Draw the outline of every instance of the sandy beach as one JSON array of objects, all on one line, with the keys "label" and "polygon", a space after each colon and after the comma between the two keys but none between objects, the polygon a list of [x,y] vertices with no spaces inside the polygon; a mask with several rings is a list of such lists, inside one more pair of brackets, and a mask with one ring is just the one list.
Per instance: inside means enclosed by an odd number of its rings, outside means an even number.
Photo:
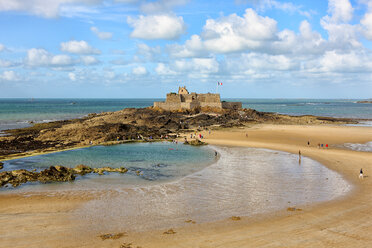
[{"label": "sandy beach", "polygon": [[[345,143],[364,143],[372,141],[372,127],[322,126],[270,125],[255,125],[248,128],[235,128],[227,130],[204,132],[205,141],[214,145],[268,148],[297,154],[300,149],[302,155],[313,159],[342,175],[350,183],[354,186],[352,192],[345,196],[335,200],[309,206],[293,206],[303,211],[287,211],[287,209],[269,214],[250,217],[241,216],[240,220],[227,219],[212,223],[193,224],[180,228],[173,228],[175,234],[163,234],[166,230],[155,230],[143,233],[132,233],[125,230],[116,230],[115,233],[126,233],[117,239],[103,239],[94,234],[84,231],[84,227],[71,218],[71,213],[82,204],[100,196],[82,192],[55,194],[32,194],[34,195],[0,193],[0,247],[164,247],[369,247],[372,242],[372,216],[370,212],[372,205],[371,191],[372,187],[372,153],[347,150],[335,146]],[[328,144],[328,149],[317,149],[317,143]],[[358,179],[360,167],[364,170],[365,176],[363,180]],[[310,147],[306,144],[310,140]]]}]

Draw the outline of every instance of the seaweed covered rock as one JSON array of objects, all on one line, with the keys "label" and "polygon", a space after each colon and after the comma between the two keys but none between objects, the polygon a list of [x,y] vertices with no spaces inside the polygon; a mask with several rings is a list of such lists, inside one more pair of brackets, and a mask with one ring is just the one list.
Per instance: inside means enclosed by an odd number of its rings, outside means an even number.
[{"label": "seaweed covered rock", "polygon": [[83,175],[93,172],[93,169],[88,166],[81,164],[82,165],[77,165],[76,167],[71,170],[73,170],[75,174]]},{"label": "seaweed covered rock", "polygon": [[187,145],[198,146],[207,145],[207,143],[205,142],[203,142],[197,139],[194,140],[185,142],[183,143]]},{"label": "seaweed covered rock", "polygon": [[19,170],[0,172],[0,188],[10,183],[13,187],[17,187],[24,183],[38,181],[42,183],[57,182],[64,182],[71,181],[75,180],[75,175],[84,175],[90,173],[97,173],[102,175],[106,172],[112,172],[125,173],[129,170],[123,167],[117,168],[106,167],[100,168],[92,168],[88,166],[84,165],[79,165],[74,168],[70,168],[62,166],[53,166],[40,172],[32,171],[28,171],[23,169]]}]

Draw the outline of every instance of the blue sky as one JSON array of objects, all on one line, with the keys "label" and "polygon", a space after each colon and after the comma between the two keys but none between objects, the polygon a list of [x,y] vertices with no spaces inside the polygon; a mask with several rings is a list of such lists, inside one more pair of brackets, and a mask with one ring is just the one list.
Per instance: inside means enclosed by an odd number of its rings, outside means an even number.
[{"label": "blue sky", "polygon": [[[372,1],[364,0],[295,1],[263,0],[210,1],[180,0],[0,0],[0,97],[60,97],[109,98],[164,97],[167,92],[177,90],[180,85],[186,85],[189,90],[199,92],[218,92],[224,97],[269,98],[372,98]],[[217,90],[217,82],[224,82]]]}]

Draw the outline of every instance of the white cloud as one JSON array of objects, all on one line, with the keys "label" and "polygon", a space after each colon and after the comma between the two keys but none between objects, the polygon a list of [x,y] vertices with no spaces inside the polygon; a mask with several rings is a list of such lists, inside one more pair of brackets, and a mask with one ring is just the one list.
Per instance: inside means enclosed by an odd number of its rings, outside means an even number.
[{"label": "white cloud", "polygon": [[186,41],[184,45],[180,45],[176,44],[168,45],[168,51],[171,57],[178,58],[179,58],[202,57],[207,56],[209,53],[207,49],[204,45],[204,44],[199,35],[192,35],[190,39]]},{"label": "white cloud", "polygon": [[74,60],[69,56],[67,55],[54,55],[50,53],[44,49],[40,49],[32,48],[27,51],[27,55],[25,59],[25,64],[28,66],[32,67],[43,66],[62,67],[67,66],[71,66],[75,64]]},{"label": "white cloud", "polygon": [[0,59],[0,67],[12,67],[17,65],[19,64],[11,61],[5,60]]},{"label": "white cloud", "polygon": [[169,66],[168,66],[163,63],[159,63],[155,69],[156,73],[159,75],[176,75],[177,73],[169,68]]},{"label": "white cloud", "polygon": [[246,53],[241,55],[237,58],[229,58],[227,61],[228,71],[232,71],[234,73],[237,71],[243,72],[249,74],[252,72],[262,72],[283,71],[287,71],[297,69],[299,68],[299,64],[292,60],[289,56],[281,55],[272,55],[257,53]]},{"label": "white cloud", "polygon": [[141,11],[148,13],[155,13],[164,12],[168,12],[173,8],[177,6],[188,4],[189,0],[158,0],[160,1],[146,2],[142,3],[141,8],[140,6]]},{"label": "white cloud", "polygon": [[128,17],[127,21],[130,26],[134,28],[133,32],[131,33],[131,37],[149,40],[159,39],[163,39],[170,40],[179,38],[187,30],[182,17],[178,17],[174,15],[164,14],[162,15],[151,15],[145,16],[141,15],[137,18]]},{"label": "white cloud", "polygon": [[363,51],[352,51],[347,53],[343,53],[334,51],[328,51],[319,59],[320,70],[326,72],[372,72],[372,55],[367,53]]},{"label": "white cloud", "polygon": [[90,29],[96,36],[97,34],[97,37],[103,40],[107,40],[112,38],[113,34],[109,32],[105,32],[99,31],[100,30],[96,27],[91,27]]},{"label": "white cloud", "polygon": [[92,56],[82,56],[80,57],[82,62],[86,65],[94,65],[99,63],[99,60],[96,58]]},{"label": "white cloud", "polygon": [[202,38],[205,40],[204,43],[208,50],[220,53],[237,52],[249,49],[257,49],[263,46],[265,42],[271,41],[275,39],[275,35],[277,28],[275,20],[268,17],[259,16],[253,9],[247,9],[243,17],[233,14],[226,17],[223,17],[217,20],[212,19],[208,19],[205,26],[203,28]]},{"label": "white cloud", "polygon": [[352,19],[353,15],[353,8],[349,0],[329,0],[328,3],[328,11],[331,15],[331,17],[329,17],[329,21],[335,23],[344,22],[348,22]]},{"label": "white cloud", "polygon": [[101,3],[101,0],[52,0],[48,1],[40,0],[0,0],[0,11],[20,11],[47,18],[54,18],[59,16],[59,12],[63,6],[77,4],[82,4],[89,5]]},{"label": "white cloud", "polygon": [[77,54],[99,54],[101,53],[100,50],[94,48],[89,45],[86,41],[83,40],[79,41],[73,40],[72,41],[64,42],[61,43],[61,51]]},{"label": "white cloud", "polygon": [[[290,2],[281,2],[274,0],[261,0],[259,1],[254,1],[254,4],[259,11],[265,11],[268,9],[278,9],[286,12],[293,13],[297,13],[304,16],[309,17],[311,16],[311,12],[314,12],[312,11],[304,11],[302,7],[303,6],[296,5]],[[244,2],[245,1],[240,1],[240,3]],[[238,3],[239,5],[239,0]]]},{"label": "white cloud", "polygon": [[5,81],[19,81],[20,79],[20,77],[13,71],[5,71],[1,74],[0,75],[0,79],[1,79]]},{"label": "white cloud", "polygon": [[138,67],[134,67],[132,70],[132,73],[136,75],[146,75],[147,73],[147,71],[145,67],[139,66]]},{"label": "white cloud", "polygon": [[51,57],[51,62],[50,60],[51,65],[56,66],[69,66],[73,64],[74,64],[74,62],[72,58],[70,56],[66,55],[56,55]]},{"label": "white cloud", "polygon": [[68,76],[71,81],[76,81],[76,74],[72,72],[71,72],[67,74],[69,75]]},{"label": "white cloud", "polygon": [[372,40],[372,8],[370,8],[369,12],[366,13],[363,17],[361,21],[361,23],[363,27],[363,31],[362,31],[366,39]]},{"label": "white cloud", "polygon": [[[139,43],[141,44],[137,44],[137,55],[141,56],[146,61],[153,61],[158,60],[161,54],[161,50],[160,46],[151,47],[143,43]],[[141,60],[140,58],[139,61]]]},{"label": "white cloud", "polygon": [[5,50],[5,46],[4,45],[0,43],[0,52],[4,51]]},{"label": "white cloud", "polygon": [[175,71],[184,72],[199,73],[206,74],[217,73],[219,70],[219,64],[216,60],[215,58],[194,58],[192,59],[187,59],[177,60],[172,63],[172,67],[171,68]]}]

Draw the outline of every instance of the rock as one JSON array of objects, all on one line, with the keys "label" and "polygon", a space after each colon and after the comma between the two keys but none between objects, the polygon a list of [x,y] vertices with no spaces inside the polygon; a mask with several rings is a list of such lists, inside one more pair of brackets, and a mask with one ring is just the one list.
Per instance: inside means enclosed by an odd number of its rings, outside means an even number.
[{"label": "rock", "polygon": [[44,170],[40,172],[36,172],[36,170],[28,171],[23,169],[19,170],[0,172],[0,187],[6,186],[7,184],[11,184],[14,188],[24,183],[34,181],[38,181],[43,183],[54,182],[62,182],[71,181],[75,180],[75,174],[82,175],[93,172],[102,175],[106,172],[112,172],[125,173],[129,170],[124,167],[116,168],[106,167],[93,169],[87,166],[83,165],[79,165],[74,168],[68,168],[60,165],[56,165]]},{"label": "rock", "polygon": [[76,174],[83,175],[93,172],[93,169],[88,166],[84,165],[80,164],[82,165],[78,165],[74,168],[73,169],[74,173]]},{"label": "rock", "polygon": [[50,168],[44,170],[39,173],[37,178],[40,182],[44,183],[53,182],[61,182],[71,181],[75,180],[75,176],[72,169],[67,168],[62,166],[58,166],[57,168],[54,166],[50,166]]},{"label": "rock", "polygon": [[197,139],[196,139],[188,142],[184,142],[184,144],[188,145],[197,146],[207,145],[208,144]]},{"label": "rock", "polygon": [[120,238],[126,236],[126,233],[124,232],[120,233],[114,234],[104,234],[99,236],[102,240],[111,239],[115,240]]},{"label": "rock", "polygon": [[172,229],[170,229],[164,232],[162,233],[165,234],[175,234],[176,232]]},{"label": "rock", "polygon": [[3,165],[4,165],[1,161],[0,163],[0,169],[3,169]]},{"label": "rock", "polygon": [[293,207],[289,207],[288,206],[287,211],[302,211],[302,209]]},{"label": "rock", "polygon": [[238,221],[241,220],[241,217],[237,216],[232,216],[230,219],[234,221]]}]

